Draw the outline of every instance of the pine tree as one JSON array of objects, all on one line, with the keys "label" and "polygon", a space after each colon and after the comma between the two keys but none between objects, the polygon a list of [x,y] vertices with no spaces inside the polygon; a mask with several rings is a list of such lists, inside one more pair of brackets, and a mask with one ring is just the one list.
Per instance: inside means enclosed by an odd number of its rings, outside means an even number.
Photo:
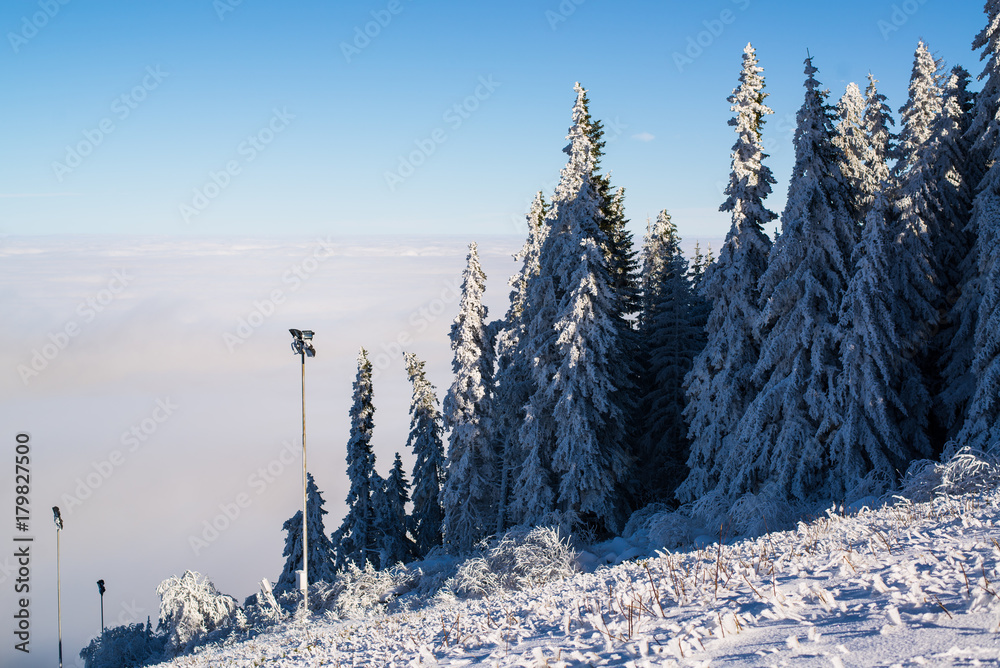
[{"label": "pine tree", "polygon": [[[570,132],[569,161],[562,174],[547,221],[549,227],[539,252],[539,275],[529,285],[527,300],[533,310],[522,345],[531,363],[533,389],[525,411],[525,421],[520,432],[520,447],[525,460],[514,487],[511,511],[518,522],[534,524],[552,519],[558,502],[563,524],[592,521],[611,529],[618,523],[611,491],[624,480],[626,460],[621,444],[624,432],[623,416],[612,391],[628,382],[627,369],[613,368],[618,348],[616,319],[619,313],[604,252],[605,238],[599,224],[601,199],[594,185],[594,147],[587,133],[585,92],[579,84]],[[585,420],[591,434],[581,441],[572,441],[580,426],[563,422],[570,415]]]},{"label": "pine tree", "polygon": [[864,162],[866,175],[860,184],[861,191],[859,211],[862,221],[872,205],[875,194],[884,190],[885,184],[892,184],[893,176],[888,164],[891,157],[897,154],[896,137],[889,127],[896,124],[886,103],[886,97],[876,89],[877,80],[870,72],[868,78],[869,83],[866,89],[863,122],[864,133],[867,139],[865,158]]},{"label": "pine tree", "polygon": [[412,499],[413,505],[412,528],[417,554],[421,556],[425,555],[434,547],[442,544],[442,532],[443,510],[440,497],[446,469],[442,436],[443,427],[434,386],[427,380],[423,363],[413,353],[404,353],[404,359],[408,376],[413,387],[410,409],[411,421],[407,446],[413,450],[416,459],[413,474]]},{"label": "pine tree", "polygon": [[934,170],[939,186],[943,218],[942,233],[945,238],[935,246],[938,265],[942,270],[946,311],[936,345],[941,386],[935,401],[937,423],[946,440],[954,437],[960,427],[975,386],[972,365],[975,353],[975,322],[981,296],[978,288],[976,258],[974,250],[975,235],[970,224],[974,186],[972,179],[971,141],[967,134],[973,107],[973,95],[968,91],[969,75],[962,67],[954,67],[944,89],[943,112],[934,125],[932,139],[936,146],[937,163]]},{"label": "pine tree", "polygon": [[901,109],[901,129],[897,170],[899,182],[895,205],[893,257],[890,267],[891,285],[895,295],[897,330],[903,339],[906,355],[915,359],[921,373],[901,379],[900,397],[905,407],[904,438],[920,451],[926,451],[928,442],[928,416],[931,400],[927,386],[933,384],[934,363],[928,356],[928,347],[939,323],[940,312],[944,305],[933,247],[941,235],[939,220],[941,206],[938,194],[939,185],[933,169],[935,148],[931,141],[933,123],[942,111],[936,63],[921,40],[916,50],[907,103]]},{"label": "pine tree", "polygon": [[865,101],[857,85],[852,82],[847,87],[837,106],[837,114],[839,118],[836,128],[836,134],[833,141],[842,154],[841,171],[851,190],[851,197],[862,207],[867,195],[866,180],[866,160],[869,150],[869,141],[864,128]]},{"label": "pine tree", "polygon": [[777,216],[763,205],[775,180],[769,168],[763,164],[762,131],[765,116],[773,112],[765,104],[764,82],[753,47],[749,43],[744,51],[740,85],[729,98],[735,116],[728,123],[736,129],[737,139],[732,151],[732,169],[726,193],[728,197],[719,209],[730,213],[732,223],[718,260],[703,282],[702,291],[712,306],[706,328],[707,340],[705,348],[696,357],[686,383],[688,402],[685,413],[691,439],[688,477],[677,491],[677,496],[683,503],[703,498],[720,482],[720,468],[728,458],[726,451],[732,442],[739,422],[758,389],[753,380],[753,372],[760,353],[760,341],[757,326],[761,318],[759,282],[766,268],[771,242],[763,228]]},{"label": "pine tree", "polygon": [[[307,475],[307,498],[308,564],[308,583],[326,582],[331,583],[335,581],[336,575],[334,546],[326,534],[323,517],[327,512],[323,507],[325,502],[311,474]],[[282,555],[287,558],[283,570],[274,588],[280,592],[298,590],[297,571],[301,570],[303,564],[302,555],[302,511],[298,510],[290,519],[286,520],[282,527],[286,534],[285,546]]]},{"label": "pine tree", "polygon": [[988,18],[986,27],[976,38],[972,48],[983,48],[982,58],[988,62],[980,79],[985,79],[983,88],[977,96],[972,122],[967,135],[975,140],[970,152],[973,166],[989,165],[977,189],[969,227],[976,240],[972,255],[977,275],[964,286],[962,296],[966,310],[977,305],[975,329],[975,356],[972,363],[975,388],[968,406],[968,414],[954,445],[984,451],[995,451],[1000,440],[1000,213],[1000,120],[996,118],[1000,103],[1000,1],[988,0],[985,8]]},{"label": "pine tree", "polygon": [[648,345],[648,379],[644,386],[647,392],[643,399],[641,413],[644,417],[644,436],[639,456],[642,463],[641,483],[656,498],[668,498],[687,473],[684,466],[688,456],[689,444],[682,415],[685,405],[684,380],[696,356],[704,346],[703,312],[689,276],[689,266],[680,248],[680,241],[676,228],[666,211],[662,211],[647,238],[651,272],[645,273],[650,285],[649,307],[644,315],[643,339]]},{"label": "pine tree", "polygon": [[805,101],[797,116],[797,127],[794,139],[795,159],[781,233],[770,252],[768,266],[760,281],[763,309],[761,319],[762,347],[753,380],[760,388],[740,423],[740,444],[728,449],[729,458],[722,472],[726,488],[732,496],[761,492],[776,499],[789,496],[804,500],[822,492],[825,472],[830,468],[829,438],[838,423],[833,383],[839,370],[836,329],[840,304],[851,275],[850,256],[854,246],[856,230],[853,206],[845,197],[846,189],[839,167],[842,159],[833,142],[833,111],[826,102],[827,93],[820,90],[811,58],[806,58]]},{"label": "pine tree", "polygon": [[447,475],[441,498],[444,510],[444,543],[455,553],[467,552],[493,528],[497,511],[497,457],[493,448],[490,413],[493,366],[492,356],[486,346],[486,324],[487,310],[482,301],[486,278],[479,261],[476,243],[470,245],[464,274],[459,312],[451,328],[451,347],[455,353],[452,366],[455,379],[444,399],[444,426],[450,430]]},{"label": "pine tree", "polygon": [[919,371],[907,356],[892,313],[897,306],[885,286],[889,284],[891,257],[891,239],[886,220],[888,203],[882,193],[876,193],[855,253],[856,269],[841,305],[839,323],[842,371],[836,382],[836,398],[843,420],[833,437],[831,447],[830,489],[835,498],[844,499],[867,493],[879,493],[894,485],[910,460],[930,454],[926,448],[905,438],[900,424],[906,409],[898,393],[901,378],[918,375]]},{"label": "pine tree", "polygon": [[333,540],[337,547],[337,569],[344,569],[349,562],[363,569],[367,561],[377,566],[376,535],[374,528],[373,492],[378,487],[372,483],[375,476],[375,456],[371,446],[374,424],[373,418],[374,412],[372,378],[372,366],[365,350],[361,348],[358,355],[356,379],[353,384],[353,403],[349,413],[351,420],[351,428],[347,448],[347,473],[350,483],[349,491],[346,500],[348,511],[341,526],[333,535]]},{"label": "pine tree", "polygon": [[522,262],[520,271],[510,279],[510,306],[504,320],[499,323],[495,349],[496,358],[495,385],[492,411],[496,450],[499,461],[498,469],[497,512],[495,532],[500,533],[509,526],[508,509],[512,485],[520,469],[519,429],[524,421],[524,408],[531,395],[531,361],[522,345],[531,316],[527,297],[529,283],[538,276],[540,246],[548,227],[545,218],[547,207],[540,191],[535,197],[527,215],[528,237],[515,259]]},{"label": "pine tree", "polygon": [[388,478],[383,480],[376,472],[378,479],[377,492],[373,492],[379,563],[380,568],[388,568],[397,563],[405,563],[415,556],[415,546],[408,532],[409,521],[406,512],[406,505],[409,501],[409,485],[399,453],[397,451],[392,469]]}]

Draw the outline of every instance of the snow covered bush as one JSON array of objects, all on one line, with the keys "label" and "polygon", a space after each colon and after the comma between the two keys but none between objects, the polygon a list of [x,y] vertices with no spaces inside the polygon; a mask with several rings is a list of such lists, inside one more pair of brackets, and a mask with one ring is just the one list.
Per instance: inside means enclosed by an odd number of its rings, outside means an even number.
[{"label": "snow covered bush", "polygon": [[690,544],[693,540],[695,533],[689,505],[673,510],[669,505],[657,502],[648,505],[633,513],[625,527],[623,534],[624,539],[633,541],[646,539],[653,548],[675,548]]},{"label": "snow covered bush", "polygon": [[118,626],[106,630],[79,653],[86,668],[137,668],[157,663],[161,661],[166,642],[166,636],[154,633],[148,620],[147,623]]},{"label": "snow covered bush", "polygon": [[919,460],[912,463],[908,469],[901,484],[901,495],[915,502],[929,501],[937,496],[952,496],[970,493],[977,493],[995,488],[1000,482],[1000,462],[995,457],[963,447],[946,462],[937,462],[933,460]]},{"label": "snow covered bush", "polygon": [[456,574],[445,586],[457,595],[469,597],[484,597],[506,590],[520,590],[573,576],[578,570],[575,551],[568,540],[561,535],[558,529],[547,527],[526,528],[517,526],[503,536],[488,543],[480,556],[472,557],[460,565]]},{"label": "snow covered bush", "polygon": [[366,563],[365,570],[359,569],[354,563],[349,563],[346,571],[340,574],[331,590],[332,606],[327,606],[341,618],[346,619],[364,618],[376,611],[384,611],[388,602],[399,593],[406,589],[406,583],[409,577],[405,569],[400,567],[384,570],[375,570],[370,563]]},{"label": "snow covered bush", "polygon": [[161,582],[156,591],[161,598],[158,630],[166,633],[166,653],[172,656],[190,651],[197,642],[213,631],[229,626],[235,620],[238,607],[235,598],[220,593],[209,579],[194,571],[186,571],[181,577],[173,576]]}]

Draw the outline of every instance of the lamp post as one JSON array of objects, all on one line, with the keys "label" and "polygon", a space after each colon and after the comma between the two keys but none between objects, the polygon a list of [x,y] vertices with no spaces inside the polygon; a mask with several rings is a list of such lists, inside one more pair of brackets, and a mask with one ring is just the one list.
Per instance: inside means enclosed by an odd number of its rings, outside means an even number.
[{"label": "lamp post", "polygon": [[105,582],[102,578],[97,583],[98,588],[101,599],[101,615],[102,637],[105,631],[104,614],[103,597],[106,591]]},{"label": "lamp post", "polygon": [[57,551],[57,613],[58,635],[58,647],[59,667],[62,668],[63,664],[62,647],[61,620],[61,584],[60,569],[59,546],[60,532],[63,528],[63,522],[59,508],[55,505],[52,509],[54,522],[56,527]]},{"label": "lamp post", "polygon": [[300,585],[303,597],[303,605],[304,615],[308,617],[308,564],[307,509],[307,469],[306,446],[305,395],[304,379],[305,375],[305,357],[315,357],[315,350],[311,342],[314,334],[311,330],[289,329],[293,339],[291,344],[293,353],[301,356],[301,385],[302,407],[302,465],[303,519],[302,536],[303,562]]}]

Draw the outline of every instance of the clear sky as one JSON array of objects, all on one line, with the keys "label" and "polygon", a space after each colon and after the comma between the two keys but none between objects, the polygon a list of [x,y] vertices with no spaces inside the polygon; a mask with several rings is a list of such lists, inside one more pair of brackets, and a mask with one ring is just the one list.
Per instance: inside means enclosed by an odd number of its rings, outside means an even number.
[{"label": "clear sky", "polygon": [[[732,143],[727,96],[736,83],[742,47],[750,40],[756,46],[776,114],[765,129],[778,186],[771,207],[780,210],[791,162],[791,127],[802,98],[802,62],[809,48],[824,84],[838,97],[846,84],[874,71],[895,110],[903,103],[913,50],[921,36],[938,56],[978,74],[980,66],[969,45],[985,20],[980,3],[927,0],[796,3],[759,0],[657,1],[564,0],[475,3],[368,0],[364,2],[193,0],[124,3],[95,0],[12,0],[0,6],[0,87],[7,93],[0,134],[0,232],[8,234],[95,233],[183,234],[446,233],[467,235],[519,233],[519,222],[535,190],[550,192],[564,158],[562,152],[577,79],[591,91],[592,112],[607,123],[610,138],[604,165],[627,190],[627,213],[637,226],[662,208],[670,208],[685,237],[724,236],[727,218],[716,213]],[[404,175],[389,185],[387,172]]]}]

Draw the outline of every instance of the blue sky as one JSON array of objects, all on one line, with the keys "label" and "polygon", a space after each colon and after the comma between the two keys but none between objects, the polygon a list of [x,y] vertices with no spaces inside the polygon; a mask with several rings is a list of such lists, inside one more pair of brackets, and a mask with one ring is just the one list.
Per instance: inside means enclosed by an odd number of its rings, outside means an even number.
[{"label": "blue sky", "polygon": [[[670,208],[685,238],[724,236],[728,220],[715,212],[728,171],[732,138],[726,97],[737,82],[742,47],[751,40],[758,51],[775,115],[765,130],[778,183],[771,206],[780,211],[792,158],[791,126],[802,96],[802,62],[809,48],[823,83],[838,97],[846,84],[874,71],[895,110],[903,103],[914,46],[923,37],[938,56],[978,74],[980,62],[969,45],[985,19],[980,3],[904,2],[775,3],[762,0],[712,0],[708,2],[613,2],[609,0],[473,3],[372,0],[348,3],[211,0],[129,3],[71,0],[17,0],[0,7],[0,87],[7,94],[0,134],[0,234],[310,235],[320,233],[455,234],[469,237],[521,232],[519,221],[535,190],[550,192],[560,169],[575,80],[590,90],[593,114],[607,122],[610,138],[604,166],[627,191],[627,212],[637,228],[661,208]],[[389,187],[387,172],[406,176]],[[89,153],[77,161],[67,148]],[[399,161],[414,159],[412,175]]]}]

